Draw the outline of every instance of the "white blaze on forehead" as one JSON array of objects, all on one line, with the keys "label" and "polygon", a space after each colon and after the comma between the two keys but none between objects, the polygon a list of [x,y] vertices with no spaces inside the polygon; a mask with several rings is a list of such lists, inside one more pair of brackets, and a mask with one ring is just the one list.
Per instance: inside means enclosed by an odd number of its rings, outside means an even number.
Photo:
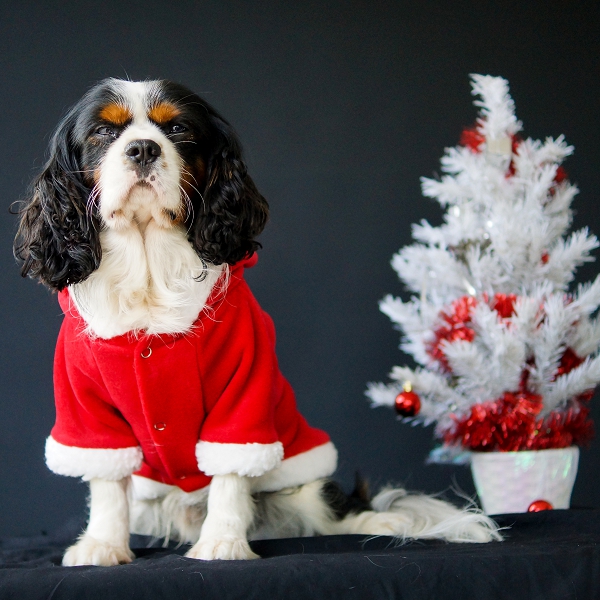
[{"label": "white blaze on forehead", "polygon": [[133,123],[138,125],[143,123],[148,122],[148,112],[153,104],[157,101],[160,88],[160,81],[137,81],[113,80],[113,88],[116,94],[121,97],[123,101],[130,110],[133,117]]}]

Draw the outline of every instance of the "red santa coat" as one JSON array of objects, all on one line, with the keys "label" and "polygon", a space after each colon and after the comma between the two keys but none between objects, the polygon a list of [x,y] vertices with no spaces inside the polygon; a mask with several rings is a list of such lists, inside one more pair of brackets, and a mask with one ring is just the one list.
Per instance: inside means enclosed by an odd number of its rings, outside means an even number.
[{"label": "red santa coat", "polygon": [[330,475],[336,468],[337,454],[326,433],[309,426],[296,407],[293,390],[279,370],[275,352],[275,331],[271,319],[260,307],[243,278],[243,268],[255,265],[255,257],[233,266],[226,292],[208,300],[209,312],[203,310],[190,332],[178,335],[121,335],[109,339],[91,338],[84,332],[85,326],[66,290],[58,295],[65,316],[57,342],[54,371],[56,422],[46,445],[46,461],[50,469],[59,474],[91,478],[119,479],[133,473],[162,484],[175,485],[188,492],[208,486],[212,475],[232,473],[254,477],[254,489],[272,491]]}]

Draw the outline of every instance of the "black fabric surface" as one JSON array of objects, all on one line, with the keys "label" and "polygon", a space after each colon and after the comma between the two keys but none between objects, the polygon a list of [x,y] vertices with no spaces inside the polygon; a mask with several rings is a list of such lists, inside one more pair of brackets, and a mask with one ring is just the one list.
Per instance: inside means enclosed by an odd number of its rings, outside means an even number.
[{"label": "black fabric surface", "polygon": [[69,542],[65,533],[34,538],[7,538],[0,540],[0,599],[164,600],[171,599],[335,599],[496,599],[563,600],[600,598],[600,510],[556,511],[497,517],[497,522],[506,528],[504,542],[485,544],[449,544],[437,541],[413,542],[397,546],[392,538],[382,537],[367,539],[363,536],[332,536],[252,542],[252,549],[262,556],[262,560],[205,562],[184,558],[186,547],[164,549],[145,546],[151,541],[138,535],[131,538],[136,557],[132,564],[113,567],[60,567],[62,552]]}]

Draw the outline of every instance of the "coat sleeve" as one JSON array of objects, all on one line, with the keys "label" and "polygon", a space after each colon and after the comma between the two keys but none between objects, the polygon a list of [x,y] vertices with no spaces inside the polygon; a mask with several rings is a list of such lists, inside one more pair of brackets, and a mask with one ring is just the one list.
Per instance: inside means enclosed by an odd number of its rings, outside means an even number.
[{"label": "coat sleeve", "polygon": [[207,415],[201,429],[196,451],[199,469],[208,475],[219,475],[233,473],[248,476],[260,476],[279,465],[283,457],[283,448],[275,426],[275,409],[282,390],[283,379],[279,371],[275,354],[274,328],[269,317],[261,309],[243,280],[227,294],[201,338],[203,342],[201,373],[202,372],[205,408]]},{"label": "coat sleeve", "polygon": [[46,462],[49,468],[57,474],[79,477],[88,480],[95,478],[117,480],[127,476],[141,467],[142,451],[129,425],[110,401],[99,374],[85,335],[77,329],[77,319],[66,314],[57,342],[54,365],[54,380],[56,411],[56,422],[46,443]]}]

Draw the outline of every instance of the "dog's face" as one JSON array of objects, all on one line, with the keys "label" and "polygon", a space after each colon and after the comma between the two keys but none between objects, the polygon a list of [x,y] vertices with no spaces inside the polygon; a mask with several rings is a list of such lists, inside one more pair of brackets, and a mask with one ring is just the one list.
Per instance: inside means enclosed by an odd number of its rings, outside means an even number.
[{"label": "dog's face", "polygon": [[102,252],[98,233],[104,228],[120,229],[133,225],[142,226],[151,218],[163,228],[184,225],[190,242],[200,256],[216,264],[233,263],[254,252],[259,245],[254,239],[263,229],[267,216],[267,204],[247,174],[239,142],[231,126],[207,103],[187,88],[168,81],[132,82],[109,78],[91,89],[71,110],[59,125],[50,145],[50,158],[44,170],[34,183],[30,198],[21,212],[21,222],[15,245],[15,255],[23,261],[22,273],[37,277],[52,288],[59,289],[84,280],[99,266]]},{"label": "dog's face", "polygon": [[97,204],[104,226],[111,228],[125,227],[130,223],[136,204],[136,191],[145,190],[145,198],[156,196],[155,220],[167,227],[172,221],[181,222],[190,217],[194,209],[194,202],[205,188],[207,163],[217,142],[204,103],[198,103],[189,90],[173,83],[159,82],[133,82],[118,80],[110,80],[93,89],[86,97],[84,109],[79,112],[74,129],[74,137],[81,150],[81,159],[85,181],[93,190],[89,201]]},{"label": "dog's face", "polygon": [[[210,135],[205,119],[195,106],[186,104],[184,99],[187,94],[173,86],[166,87],[155,82],[110,81],[92,91],[87,108],[78,115],[74,132],[75,138],[82,149],[81,158],[85,180],[93,190],[89,201],[97,204],[104,225],[109,228],[128,227],[136,212],[138,219],[148,216],[142,213],[152,211],[155,219],[167,228],[170,222],[184,220],[193,210],[189,198],[204,189],[206,163],[208,151],[206,147]],[[151,204],[146,212],[136,201],[137,196],[143,197],[146,204]]]}]

